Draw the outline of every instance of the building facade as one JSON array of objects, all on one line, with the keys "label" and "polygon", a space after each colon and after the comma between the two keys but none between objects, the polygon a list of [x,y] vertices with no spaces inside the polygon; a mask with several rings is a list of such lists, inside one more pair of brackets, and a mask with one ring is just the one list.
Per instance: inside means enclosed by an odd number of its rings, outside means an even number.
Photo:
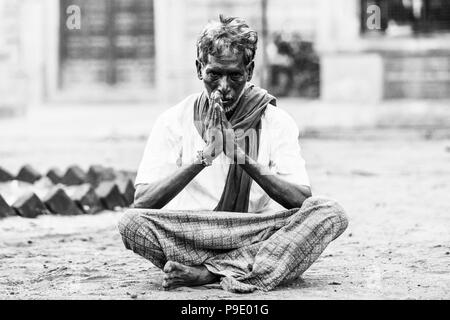
[{"label": "building facade", "polygon": [[[271,65],[281,64],[280,72],[290,72],[293,59],[273,46],[274,39],[281,34],[288,40],[301,38],[317,56],[317,71],[320,75],[315,81],[320,88],[318,97],[327,101],[379,102],[385,99],[408,98],[431,99],[450,99],[450,4],[443,0],[229,0],[0,0],[0,92],[3,105],[16,105],[21,110],[28,104],[38,104],[44,102],[106,102],[111,101],[176,102],[188,94],[202,89],[196,77],[194,61],[196,57],[195,43],[198,33],[208,20],[216,18],[219,13],[243,17],[259,32],[260,40],[256,61],[255,83],[267,85],[271,76]],[[290,74],[282,85],[295,85],[303,70],[296,68],[299,75]],[[79,26],[75,19],[79,8]]]},{"label": "building facade", "polygon": [[347,101],[352,100],[362,102],[372,101],[376,102],[386,99],[407,98],[412,99],[450,99],[450,2],[443,0],[344,0],[331,1],[321,0],[321,14],[320,25],[317,29],[316,45],[321,57],[321,98],[330,101]]}]

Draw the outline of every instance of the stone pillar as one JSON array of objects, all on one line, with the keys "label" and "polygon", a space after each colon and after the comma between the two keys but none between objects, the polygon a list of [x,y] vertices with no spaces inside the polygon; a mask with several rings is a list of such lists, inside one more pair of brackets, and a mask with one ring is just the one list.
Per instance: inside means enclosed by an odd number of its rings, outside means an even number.
[{"label": "stone pillar", "polygon": [[44,41],[46,49],[44,55],[45,62],[44,69],[45,86],[44,89],[44,98],[50,100],[57,94],[59,86],[59,67],[60,69],[59,60],[59,25],[60,21],[59,4],[60,6],[59,0],[47,0],[45,3],[45,13],[44,17],[46,22],[45,27],[45,37]]},{"label": "stone pillar", "polygon": [[320,0],[320,9],[321,17],[318,24],[317,46],[321,59],[321,98],[326,101],[337,102],[365,102],[375,103],[383,99],[383,64],[381,56],[376,53],[364,52],[360,34],[360,9],[358,0]]},{"label": "stone pillar", "polygon": [[[155,26],[156,70],[156,86],[159,97],[162,102],[174,102],[181,99],[189,92],[195,92],[200,90],[200,84],[196,77],[195,70],[195,40],[191,37],[187,37],[189,28],[187,18],[188,14],[191,14],[194,9],[188,10],[187,5],[188,1],[166,0],[154,0]],[[198,11],[197,7],[194,11]]]},{"label": "stone pillar", "polygon": [[0,0],[0,98],[0,116],[5,115],[9,115],[24,114],[28,103],[27,98],[27,85],[28,83],[26,71],[23,66],[22,50],[23,42],[21,38],[21,11],[22,3],[19,1]]},{"label": "stone pillar", "polygon": [[44,19],[44,4],[42,0],[26,0],[21,2],[20,27],[21,49],[21,64],[27,74],[28,82],[27,92],[30,106],[33,107],[41,105],[43,101],[44,75],[44,54],[45,50],[44,43],[45,33],[44,26],[46,21]]}]

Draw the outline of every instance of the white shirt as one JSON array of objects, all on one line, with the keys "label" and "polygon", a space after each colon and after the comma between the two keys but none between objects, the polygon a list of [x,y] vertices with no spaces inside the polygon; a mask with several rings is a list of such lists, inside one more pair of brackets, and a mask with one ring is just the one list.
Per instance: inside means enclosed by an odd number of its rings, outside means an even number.
[{"label": "white shirt", "polygon": [[[188,97],[178,104],[170,108],[160,115],[155,123],[147,143],[137,174],[135,185],[152,183],[168,176],[181,166],[191,164],[196,155],[198,150],[202,150],[206,144],[198,132],[194,124],[194,103],[199,94],[193,94]],[[260,142],[257,162],[269,168],[272,173],[287,181],[301,185],[309,186],[310,184],[298,140],[299,132],[298,128],[292,117],[283,110],[269,104],[261,120]],[[229,168],[230,160],[222,153],[214,160],[212,165],[203,169],[185,188],[162,209],[183,210],[212,210],[217,206],[222,194]],[[251,183],[248,212],[266,212],[285,209],[269,197],[265,191],[254,181]]]}]

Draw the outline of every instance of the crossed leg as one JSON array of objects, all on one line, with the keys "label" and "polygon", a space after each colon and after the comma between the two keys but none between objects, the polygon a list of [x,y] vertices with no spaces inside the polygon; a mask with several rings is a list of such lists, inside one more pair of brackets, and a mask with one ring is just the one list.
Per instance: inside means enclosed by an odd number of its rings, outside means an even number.
[{"label": "crossed leg", "polygon": [[237,292],[248,292],[256,289],[270,290],[279,284],[297,278],[318,258],[328,244],[342,233],[347,227],[347,219],[343,210],[335,201],[323,198],[311,197],[306,200],[300,209],[294,209],[267,215],[237,213],[205,212],[198,214],[183,211],[167,212],[160,210],[130,210],[119,220],[119,227],[125,246],[150,261],[165,272],[163,286],[168,289],[180,286],[195,286],[214,282],[221,278],[224,289]]}]

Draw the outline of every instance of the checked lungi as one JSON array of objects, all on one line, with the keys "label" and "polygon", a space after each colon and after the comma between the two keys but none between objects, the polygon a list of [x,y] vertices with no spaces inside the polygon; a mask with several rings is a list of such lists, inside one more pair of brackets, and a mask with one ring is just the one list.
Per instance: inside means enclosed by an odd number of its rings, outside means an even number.
[{"label": "checked lungi", "polygon": [[329,243],[343,233],[348,224],[346,216],[341,206],[333,200],[316,197],[311,197],[305,200],[301,208],[287,210],[271,213],[244,213],[209,211],[183,211],[147,209],[129,209],[121,218],[118,225],[125,247],[149,260],[161,270],[169,259],[186,265],[204,265],[210,272],[220,276],[220,283],[223,289],[234,292],[250,292],[257,289],[265,291],[271,290],[280,284],[294,280],[312,265]]}]

